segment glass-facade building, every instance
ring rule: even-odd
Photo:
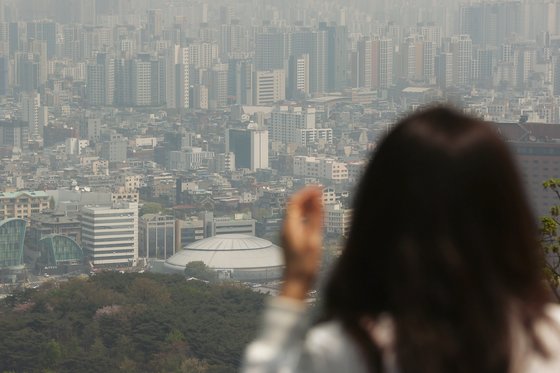
[[[42,266],[53,269],[58,268],[61,266],[74,266],[83,264],[84,256],[82,248],[71,238],[67,236],[53,234],[44,237],[39,241],[39,245],[41,252],[40,262]]]
[[[24,265],[23,258],[25,233],[27,224],[25,220],[16,218],[12,219],[7,219],[0,222],[0,269],[23,269]]]
[[[175,254],[175,235],[176,231],[175,226],[175,220],[174,216],[154,214],[146,214],[140,218],[139,228],[140,238],[140,256],[150,259],[166,259]]]

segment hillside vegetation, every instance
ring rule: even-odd
[[[96,275],[86,280],[72,280],[67,283],[49,283],[38,289],[18,293],[4,300],[0,305],[0,372],[203,372],[237,372],[244,347],[254,336],[265,297],[235,284],[208,284],[198,281],[185,281],[185,277],[150,274],[124,274],[108,272]]]

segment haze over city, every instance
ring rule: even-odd
[[[479,1],[295,0],[175,0],[0,0],[0,298],[6,300],[5,312],[39,312],[33,305],[59,310],[65,303],[41,303],[33,291],[68,283],[86,287],[95,294],[106,285],[121,295],[99,294],[100,301],[85,311],[98,329],[103,315],[121,312],[111,306],[135,303],[144,290],[166,305],[180,291],[192,291],[200,282],[233,281],[248,291],[240,295],[251,323],[262,302],[259,293],[276,293],[283,269],[279,235],[288,197],[307,184],[320,185],[323,191],[326,265],[339,255],[350,227],[354,187],[375,147],[401,116],[433,103],[447,103],[466,113],[491,122],[510,145],[521,170],[535,215],[545,215],[559,200],[541,184],[560,175],[560,0]],[[84,371],[74,363],[83,354],[107,354],[123,370],[142,371],[142,365],[123,340],[105,340],[100,328],[91,339],[77,334],[60,341],[48,334],[38,339],[37,351],[53,348],[52,371]],[[249,339],[248,333],[232,339],[224,358],[194,337],[192,350],[183,324],[174,326],[158,337],[153,354],[181,345],[176,360],[205,372],[238,369],[240,349]],[[0,341],[0,371],[37,371],[45,365],[20,365],[34,354],[10,357],[14,347]],[[155,371],[178,371],[144,360]],[[226,322],[240,329],[254,330],[254,324]],[[66,347],[83,337],[79,353]],[[0,334],[19,332],[0,323]],[[198,283],[184,288],[184,276]],[[174,288],[168,289],[167,278],[175,278]]]

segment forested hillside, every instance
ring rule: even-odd
[[[5,299],[0,305],[0,372],[216,372],[235,372],[239,366],[243,348],[254,335],[263,305],[264,296],[242,287],[230,284],[208,284],[198,281],[185,281],[184,277],[148,274],[124,274],[109,272],[96,275],[86,280],[75,280],[59,284],[52,283],[35,290],[27,290]]]

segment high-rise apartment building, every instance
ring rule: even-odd
[[[382,38],[379,41],[379,62],[378,66],[379,68],[378,73],[379,77],[378,80],[379,84],[379,88],[385,89],[391,87],[393,84],[393,62],[394,50],[393,43],[392,39]]]
[[[353,67],[354,84],[358,87],[373,89],[388,88],[393,85],[393,70],[394,48],[392,39],[382,37],[375,36],[360,39],[358,42],[357,53]]]
[[[33,59],[38,65],[38,83],[40,87],[45,84],[48,78],[48,61],[47,42],[38,40],[30,40],[28,43],[28,53],[33,55]]]
[[[47,49],[47,55],[49,59],[54,57],[56,52],[57,44],[58,24],[52,21],[34,21],[27,23],[27,39],[33,39],[47,42],[46,43]]]
[[[210,78],[208,94],[208,105],[210,109],[214,109],[226,107],[228,103],[228,74],[229,66],[226,64],[217,64],[210,70]]]
[[[255,35],[255,70],[264,70],[283,69],[286,58],[286,35],[282,32],[274,32],[273,31],[261,33]]]
[[[532,47],[519,47],[514,50],[514,64],[516,68],[516,86],[520,89],[524,89],[528,83],[530,76],[534,69],[536,62],[537,55],[536,53],[536,49]]]
[[[190,43],[188,48],[190,56],[189,62],[192,67],[199,69],[207,69],[211,68],[214,63],[218,60],[218,46],[216,43],[204,42]]]
[[[165,84],[165,101],[168,108],[185,109],[189,107],[190,93],[190,55],[191,49],[178,45],[174,45],[168,50],[165,58],[166,66],[165,75],[166,73]]]
[[[492,46],[496,47],[500,45],[513,35],[521,35],[523,30],[522,2],[518,1],[485,1],[477,3],[470,3],[460,6],[459,25],[461,34],[470,35],[473,44],[481,46]],[[532,39],[536,35],[531,35]]]
[[[27,53],[17,52],[14,57],[15,63],[15,85],[20,88],[21,91],[30,92],[39,89],[40,85],[40,80],[41,66],[36,54],[31,53]]]
[[[94,266],[123,267],[131,266],[136,264],[138,257],[138,204],[130,202],[117,204],[110,207],[85,207],[81,209],[82,244],[86,255],[89,256],[91,262]]]
[[[419,32],[422,36],[425,41],[434,43],[436,48],[440,47],[442,43],[442,30],[441,26],[438,26],[432,23],[427,24],[419,26]]]
[[[48,108],[41,105],[40,93],[34,92],[21,94],[21,120],[27,123],[29,128],[29,139],[38,139],[42,138],[45,125],[48,123]]]
[[[163,27],[163,17],[161,9],[149,9],[147,12],[147,31],[149,35],[157,39],[162,35]]]
[[[8,56],[0,56],[0,96],[8,95],[10,88],[10,60]]]
[[[496,65],[496,48],[483,48],[476,51],[476,59],[478,67],[478,73],[477,80],[481,86],[491,87],[493,81],[494,69]]]
[[[310,77],[309,54],[303,54],[298,56],[290,56],[289,62],[288,85],[287,90],[288,98],[292,99],[303,98],[310,94]]]
[[[366,88],[370,89],[377,85],[377,57],[373,55],[374,49],[374,40],[371,38],[361,38],[357,43],[357,49],[352,59],[352,86],[356,88]]]
[[[473,56],[472,41],[470,36],[465,34],[461,35],[452,36],[450,42],[450,47],[453,58],[453,83],[458,86],[467,86],[471,84],[472,72]]]
[[[114,104],[115,82],[115,60],[105,53],[98,53],[95,59],[95,62],[87,65],[87,82],[86,93],[88,103],[93,106],[110,106]]]
[[[28,144],[29,136],[29,127],[27,123],[20,120],[5,120],[0,122],[0,146],[9,148],[14,149],[12,148],[26,149]]]
[[[297,57],[305,54],[309,54],[309,90],[311,94],[316,93],[322,93],[328,91],[329,45],[328,33],[325,29],[313,31],[307,30],[296,31],[288,34],[289,51],[289,55]]]
[[[152,65],[148,55],[144,55],[139,58],[132,60],[131,67],[131,92],[132,106],[150,106],[152,103]]]
[[[251,59],[229,59],[228,80],[228,96],[231,98],[232,102],[238,105],[252,105],[253,101],[253,76],[254,66]]]
[[[453,60],[453,54],[449,52],[441,52],[436,58],[435,71],[436,69],[436,80],[439,87],[443,89],[447,88],[453,85],[453,67],[454,69]]]
[[[327,44],[326,77],[326,91],[339,91],[343,89],[347,86],[347,62],[348,58],[347,37],[347,30],[346,26],[321,23],[318,29],[326,31]]]

